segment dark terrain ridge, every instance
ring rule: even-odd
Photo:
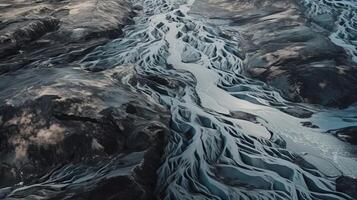
[[[247,71],[253,77],[261,80],[278,89],[291,101],[302,102],[340,108],[345,108],[357,101],[357,85],[355,84],[357,80],[357,72],[356,65],[342,48],[332,43],[328,37],[330,32],[334,30],[334,16],[330,16],[326,14],[319,15],[311,19],[306,16],[305,9],[295,0],[276,0],[278,1],[259,0],[247,1],[243,0],[237,1],[225,0],[211,1],[207,4],[205,0],[200,0],[195,2],[199,5],[193,8],[192,13],[202,13],[207,17],[213,20],[221,19],[225,19],[229,21],[230,26],[238,28],[245,39],[245,44],[243,48],[246,52],[248,57],[248,62]]]
[[[87,0],[83,1],[79,0],[72,1],[66,0],[49,0],[37,1],[5,0],[1,2],[0,27],[0,56],[1,66],[0,73],[12,72],[22,68],[41,67],[49,67],[63,63],[65,64],[77,60],[80,56],[85,54],[95,47],[101,45],[110,40],[119,37],[122,33],[123,26],[132,22],[132,18],[135,14],[127,1],[110,0],[106,1],[94,0]]]
[[[32,184],[48,178],[53,170],[70,163],[93,170],[114,160],[113,166],[122,169],[122,173],[88,182],[86,189],[68,187],[55,199],[73,192],[71,199],[155,199],[154,191],[156,176],[156,171],[160,164],[162,152],[170,132],[170,118],[168,110],[154,102],[138,91],[134,91],[120,81],[123,76],[130,76],[130,84],[135,85],[144,82],[154,85],[167,84],[176,85],[166,78],[150,77],[138,74],[132,66],[127,66],[127,70],[119,71],[111,70],[92,74],[73,69],[81,58],[94,48],[120,36],[122,27],[133,22],[132,18],[140,9],[123,0],[27,1],[19,1],[3,0],[0,5],[0,157],[1,161],[0,172],[0,198],[4,198],[16,188],[16,183]],[[328,33],[334,28],[329,16],[321,16],[315,19],[307,19],[297,2],[278,0],[273,4],[269,1],[222,1],[208,2],[200,0],[195,3],[192,12],[199,12],[212,19],[230,19],[232,26],[240,27],[247,42],[244,47],[248,61],[248,73],[253,77],[259,79],[280,90],[288,100],[340,108],[344,108],[357,101],[357,71],[354,64],[343,49],[333,44],[328,38]],[[346,177],[342,177],[337,180],[337,190],[345,192],[356,198],[356,180]],[[356,128],[352,127],[346,130],[336,130],[336,134],[352,143],[356,141]],[[223,7],[225,2],[233,5],[228,9]],[[201,10],[213,10],[214,16]],[[21,191],[17,197],[21,198]]]
[[[0,59],[1,87],[0,124],[0,155],[1,159],[0,174],[0,199],[16,188],[5,188],[21,182],[25,184],[34,184],[54,175],[50,172],[70,163],[79,168],[84,167],[94,172],[109,163],[121,171],[108,177],[100,177],[87,183],[86,188],[66,187],[60,194],[56,194],[55,198],[88,199],[154,199],[153,194],[157,170],[168,133],[169,116],[166,109],[152,102],[142,94],[132,91],[126,86],[120,84],[120,77],[136,73],[131,65],[123,72],[112,71],[93,75],[80,73],[71,62],[77,60],[94,48],[120,36],[122,27],[130,23],[135,13],[128,2],[119,0],[99,1],[95,0],[57,1],[1,1],[0,10]],[[27,196],[19,192],[11,197],[18,198]],[[139,81],[140,77],[133,77],[131,81]]]
[[[223,0],[214,1],[196,0],[197,6],[190,11],[194,14],[199,13],[212,20],[212,23],[218,23],[214,20],[227,20],[230,26],[238,29],[245,40],[243,48],[246,52],[247,58],[247,72],[249,76],[265,82],[269,85],[278,89],[286,99],[295,102],[300,102],[342,109],[347,107],[357,102],[357,64],[353,62],[344,49],[334,44],[329,38],[329,34],[335,29],[334,20],[335,16],[326,14],[318,15],[312,18],[307,17],[306,9],[296,0],[281,0],[273,1],[265,0],[241,1]],[[355,143],[357,136],[357,127],[350,127],[342,130],[335,130],[336,136],[351,143]],[[309,113],[293,111],[300,117],[309,116]],[[227,29],[227,37],[230,37],[230,31]]]

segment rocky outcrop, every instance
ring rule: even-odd
[[[70,1],[66,0],[56,1],[49,0],[37,1],[5,1],[0,3],[0,161],[0,199],[25,199],[35,195],[47,199],[155,199],[154,192],[157,178],[156,172],[161,162],[161,157],[169,132],[169,114],[167,109],[157,104],[145,94],[136,88],[136,84],[146,80],[145,76],[137,74],[133,66],[118,66],[114,69],[98,73],[90,73],[76,68],[76,63],[83,55],[87,54],[94,48],[120,36],[124,25],[131,23],[131,18],[136,14],[126,0],[80,0]]]
[[[247,73],[252,77],[259,79],[280,90],[284,97],[290,100],[343,108],[348,106],[357,101],[357,87],[355,83],[357,79],[356,65],[347,54],[345,50],[333,43],[328,36],[335,27],[333,16],[323,14],[312,17],[307,16],[306,9],[300,6],[297,1],[264,1],[247,1],[241,0],[234,2],[227,0],[205,2],[198,0],[196,10],[210,10],[215,12],[203,13],[213,20],[222,19],[229,21],[229,28],[225,27],[229,38],[231,29],[241,32],[242,49],[246,50],[247,58]]]
[[[337,191],[343,192],[350,195],[351,197],[356,198],[357,198],[357,179],[352,178],[350,177],[344,176],[340,176],[336,181],[336,187]]]
[[[17,74],[16,80],[28,79],[27,84],[14,86],[9,80],[14,78],[14,75],[2,76],[1,85],[9,89],[0,91],[1,104],[0,111],[0,155],[1,159],[0,172],[0,187],[11,186],[21,183],[8,191],[0,190],[0,195],[16,198],[25,198],[36,191],[40,192],[47,187],[46,182],[62,184],[63,190],[55,192],[52,196],[74,199],[124,199],[152,199],[156,179],[156,171],[160,164],[162,151],[165,146],[168,134],[169,114],[165,108],[155,103],[140,92],[130,88],[130,84],[138,84],[146,78],[138,76],[132,66],[122,66],[102,73],[89,73],[68,68],[58,69],[25,70]],[[22,185],[34,184],[39,181],[46,186],[40,188],[13,190]],[[81,182],[89,174],[88,170],[93,170],[98,177],[87,181]],[[64,186],[68,177],[73,180],[71,186]],[[121,81],[127,77],[129,81],[126,85]],[[40,79],[46,79],[41,85],[37,84]],[[109,171],[105,173],[99,173],[104,169]],[[16,95],[19,90],[24,92]]]
[[[335,135],[338,138],[343,141],[350,142],[348,143],[355,144],[356,146],[357,142],[357,126],[349,126],[351,127],[347,127],[335,130],[330,130],[329,133],[331,133]]]
[[[66,0],[58,1],[51,1],[47,0],[39,1],[30,1],[4,1],[4,5],[9,5],[0,7],[0,74],[16,70],[25,67],[53,66],[59,63],[67,63],[75,60],[79,57],[95,47],[119,36],[124,25],[131,23],[131,19],[135,14],[126,0],[87,0],[83,1],[79,0],[71,1]]]
[[[316,20],[324,24],[314,26],[293,1],[231,0],[196,0],[193,9],[206,10],[211,19],[207,24],[206,20],[187,13],[191,5],[181,5],[184,1],[148,0],[134,7],[143,10],[133,25],[123,29],[126,36],[97,47],[121,34],[121,27],[133,13],[123,0],[74,0],[22,1],[0,3],[3,22],[1,28],[3,39],[0,80],[0,199],[129,199],[277,199],[353,199],[355,186],[347,185],[355,180],[332,178],[341,174],[334,162],[343,167],[340,172],[353,174],[353,149],[334,138],[318,134],[326,123],[336,120],[336,127],[343,127],[354,122],[354,114],[336,113],[310,105],[304,105],[286,101],[270,85],[280,89],[289,99],[335,106],[345,106],[354,101],[354,96],[345,101],[335,97],[337,105],[324,98],[320,90],[313,88],[311,94],[306,93],[323,68],[342,69],[330,72],[332,77],[339,72],[342,84],[349,84],[354,75],[348,76],[343,72],[354,69],[346,53],[328,40],[326,33],[332,28],[327,17]],[[247,72],[269,84],[247,77]],[[354,86],[348,86],[344,87],[349,94]],[[295,84],[297,78],[306,85]],[[344,130],[349,136],[354,130]],[[334,155],[333,159],[327,158],[330,153]],[[301,66],[301,71],[291,66]],[[331,84],[321,84],[325,89]],[[316,89],[317,97],[311,95]],[[219,28],[209,23],[217,23]]]

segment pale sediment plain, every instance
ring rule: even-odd
[[[0,198],[7,199],[278,199],[306,200],[319,199],[357,199],[357,134],[357,95],[356,41],[357,35],[357,10],[355,1],[310,0],[235,0],[108,0],[85,0],[65,1],[5,1],[0,4],[0,157]]]

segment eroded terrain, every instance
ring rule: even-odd
[[[141,0],[79,1],[5,1],[0,3],[0,59],[1,63],[0,92],[0,154],[1,158],[0,179],[0,198],[9,199],[252,199],[357,199],[356,186],[357,149],[356,145],[357,109],[354,104],[357,100],[356,41],[356,5],[351,1],[310,1],[228,0]]]

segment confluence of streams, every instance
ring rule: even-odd
[[[132,90],[139,90],[164,105],[170,108],[172,117],[170,140],[165,152],[164,161],[158,172],[157,195],[163,199],[316,199],[351,199],[344,194],[335,191],[335,183],[326,171],[340,169],[343,174],[357,176],[352,169],[357,167],[357,161],[346,153],[353,147],[338,141],[330,135],[321,133],[328,130],[349,126],[357,123],[353,116],[355,109],[350,109],[339,111],[319,110],[310,108],[305,105],[288,103],[275,90],[260,82],[244,77],[245,55],[239,48],[239,34],[235,37],[227,37],[218,29],[207,24],[202,20],[187,14],[195,1],[143,0],[143,14],[136,18],[136,23],[125,28],[125,36],[97,49],[82,60],[82,65],[85,70],[98,71],[116,67],[125,64],[135,64],[137,73],[146,75],[153,74],[165,77],[178,83],[179,87],[162,86],[161,88],[152,88],[146,85],[132,85]],[[321,128],[313,129],[300,125],[305,119],[301,119],[282,112],[280,108],[292,106],[313,110],[314,114],[309,120]],[[327,169],[319,169],[307,162],[309,157],[324,163]],[[293,153],[294,148],[307,150],[305,155]],[[289,150],[289,140],[297,144]],[[130,85],[129,77],[122,82]],[[315,158],[316,154],[322,154]]]

